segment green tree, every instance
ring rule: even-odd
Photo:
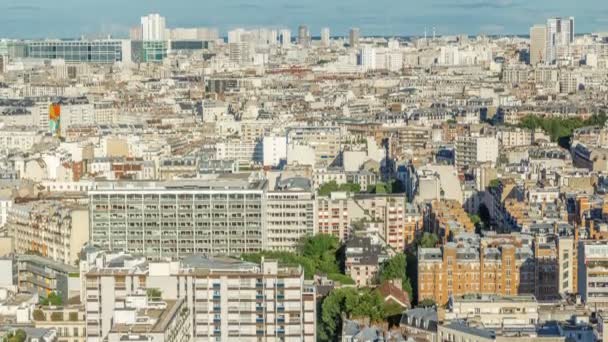
[[[259,253],[245,254],[241,254],[241,259],[249,262],[260,263],[263,257],[276,260],[283,265],[292,266],[302,266],[306,279],[313,279],[314,275],[318,273],[326,274],[332,280],[339,281],[343,284],[353,284],[352,278],[340,273],[340,264],[338,256],[340,245],[339,239],[335,236],[324,234],[318,234],[314,236],[308,236],[302,239],[298,247],[298,253],[265,251]]]
[[[439,240],[439,238],[436,234],[432,233],[425,232],[422,236],[419,241],[419,246],[423,248],[432,248],[436,246]]]
[[[331,194],[331,193],[339,190],[339,187],[336,181],[330,181],[319,186],[318,193],[319,196],[327,196]]]
[[[146,292],[148,299],[155,300],[160,300],[162,297],[162,292],[160,289],[156,288],[148,288],[146,291]]]
[[[407,292],[410,299],[412,298],[413,292],[412,286],[409,278],[408,278],[406,273],[407,263],[405,254],[400,253],[383,263],[378,274],[378,278],[380,283],[390,280],[395,279],[401,279],[402,285],[402,289]]]
[[[472,223],[475,225],[479,224],[481,221],[480,217],[476,214],[469,214],[469,217]]]
[[[20,329],[18,329],[10,332],[4,336],[3,341],[4,342],[23,342],[27,339],[27,335],[24,330]]]
[[[520,120],[519,127],[531,129],[533,130],[539,128],[543,129],[550,136],[553,141],[558,141],[564,138],[571,136],[574,130],[586,126],[603,126],[605,123],[607,118],[605,113],[593,114],[589,119],[583,121],[579,118],[546,117],[542,117],[534,115],[528,115]]]
[[[32,312],[32,316],[34,320],[39,321],[45,321],[46,319],[45,315],[42,310],[38,309],[36,309]]]
[[[491,180],[488,186],[488,188],[492,189],[494,188],[498,188],[500,184],[500,180],[498,179],[495,179]]]
[[[50,305],[55,306],[60,306],[63,304],[63,300],[61,296],[59,296],[55,291],[48,293],[47,297],[40,297],[39,302],[40,305],[44,305],[46,306]]]
[[[339,188],[340,191],[344,191],[348,192],[355,193],[361,192],[361,188],[359,184],[348,182],[340,185]]]
[[[322,302],[318,328],[318,337],[319,341],[337,341],[342,323],[342,315],[349,319],[368,319],[372,322],[379,322],[387,318],[387,312],[382,298],[377,291],[366,288],[361,289],[350,287],[348,288],[341,288],[332,290],[328,296]]]

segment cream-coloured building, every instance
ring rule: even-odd
[[[485,328],[509,328],[525,330],[526,329],[533,329],[539,320],[538,303],[533,295],[506,296],[492,295],[466,295],[453,298],[448,309],[445,311],[445,321],[462,320],[480,322]]]
[[[271,250],[284,251],[295,251],[298,244],[304,236],[315,234],[316,224],[316,219],[315,210],[316,202],[308,179],[304,178],[289,178],[276,184],[279,189],[266,192],[266,224],[267,248]]]
[[[33,201],[31,202],[15,204],[10,208],[7,223],[9,234],[14,238],[14,248],[16,253],[24,254],[33,252],[56,261],[73,265],[79,258],[79,251],[89,239],[89,217],[88,210],[85,206],[57,201]]]

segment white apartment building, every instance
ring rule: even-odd
[[[0,228],[4,226],[7,223],[9,210],[12,207],[13,203],[13,199],[9,196],[4,195],[0,195]]]
[[[445,321],[462,320],[478,320],[484,327],[488,328],[530,329],[535,327],[539,320],[539,315],[538,311],[539,305],[534,295],[505,296],[489,295],[466,295],[459,297],[455,297],[446,311],[445,316]]]
[[[263,142],[250,142],[239,140],[229,140],[231,141],[220,142],[216,144],[216,159],[221,160],[232,160],[237,162],[241,165],[248,166],[252,164],[258,164],[263,162]]]
[[[151,259],[180,258],[196,254],[213,255],[238,255],[242,253],[253,253],[266,249],[266,241],[265,180],[251,179],[245,176],[218,175],[216,179],[205,180],[153,182],[98,183],[97,190],[89,191],[91,226],[91,242],[107,250],[121,250],[136,254],[141,254]]]
[[[608,307],[608,245],[603,241],[580,241],[578,248],[578,291],[581,296],[582,301],[590,307]]]
[[[284,136],[265,136],[263,139],[263,165],[268,166],[277,167],[282,161],[286,163],[287,157],[287,138]]]
[[[288,161],[291,165],[291,160],[297,161],[299,158],[299,153],[300,147],[310,151],[314,154],[314,162],[316,166],[330,166],[340,154],[341,148],[341,131],[339,127],[320,127],[306,126],[304,127],[298,127],[290,128],[287,133],[287,137],[288,153],[287,152]]]
[[[490,162],[494,164],[498,158],[498,139],[494,137],[472,137],[460,136],[456,142],[456,152],[455,156],[456,160],[456,165],[460,168],[472,165],[476,163]]]
[[[375,70],[377,69],[376,60],[376,50],[373,46],[366,45],[361,48],[360,53],[360,64],[364,72]]]
[[[91,266],[86,274],[83,291],[86,295],[87,325],[87,342],[100,342],[113,332],[112,322],[116,322],[116,313],[138,301],[143,301],[142,295],[153,292],[160,295],[160,302],[170,303],[184,301],[185,305],[179,311],[186,307],[192,323],[181,328],[197,341],[289,341],[316,341],[316,313],[315,290],[313,285],[305,282],[302,268],[282,268],[274,261],[264,261],[259,265],[231,259],[207,259],[200,256],[191,257],[179,262],[146,263],[142,260],[135,260],[122,254],[113,260],[105,256],[90,261]],[[100,258],[106,258],[107,262],[101,262]]]
[[[43,134],[36,127],[4,127],[0,129],[0,151],[5,150],[11,150],[26,151],[30,150],[33,146],[41,141]]]
[[[291,178],[280,181],[278,185],[279,190],[266,192],[266,215],[267,221],[266,226],[267,246],[269,250],[286,251],[295,251],[298,244],[304,236],[315,234],[316,221],[315,210],[316,202],[308,179],[302,178]]]
[[[157,12],[146,16],[141,17],[142,37],[144,41],[163,41],[167,39],[166,32],[166,22],[165,17],[160,16]]]

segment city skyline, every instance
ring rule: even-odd
[[[358,0],[347,3],[340,1],[329,4],[322,3],[316,0],[295,4],[282,0],[273,0],[257,3],[241,0],[228,0],[220,4],[180,0],[169,3],[156,0],[152,1],[123,3],[115,0],[101,2],[62,0],[49,4],[40,0],[31,0],[26,2],[11,1],[0,5],[0,38],[74,38],[84,35],[113,35],[119,37],[128,36],[129,28],[138,24],[139,17],[148,13],[159,13],[167,18],[167,27],[211,26],[219,28],[222,36],[233,27],[289,27],[294,33],[300,23],[309,26],[312,36],[318,37],[323,26],[331,28],[332,35],[347,36],[350,27],[359,27],[363,36],[375,35],[416,36],[423,35],[425,30],[431,35],[434,27],[437,35],[456,34],[518,35],[527,33],[530,26],[548,17],[557,16],[575,16],[578,22],[576,32],[599,32],[608,30],[607,11],[598,10],[599,1],[589,1],[574,4],[566,1],[538,1],[531,4],[514,0],[472,0],[447,2],[440,0],[417,3],[411,1],[396,3],[384,0],[370,5]],[[47,18],[52,18],[63,24],[54,26]]]

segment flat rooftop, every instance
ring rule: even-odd
[[[99,194],[119,192],[152,191],[204,191],[241,190],[260,191],[264,189],[266,185],[266,180],[249,180],[249,174],[243,173],[238,174],[217,174],[214,179],[162,181],[121,181],[117,182],[111,181],[102,181],[97,183],[97,189],[88,192],[91,194]]]
[[[137,311],[136,316],[138,318],[149,318],[149,320],[139,323],[137,322],[133,324],[114,324],[110,332],[111,333],[145,334],[152,333],[164,333],[168,326],[175,316],[177,311],[182,305],[184,299],[177,300],[163,300],[166,304],[166,308],[162,309],[158,308],[142,309]]]

